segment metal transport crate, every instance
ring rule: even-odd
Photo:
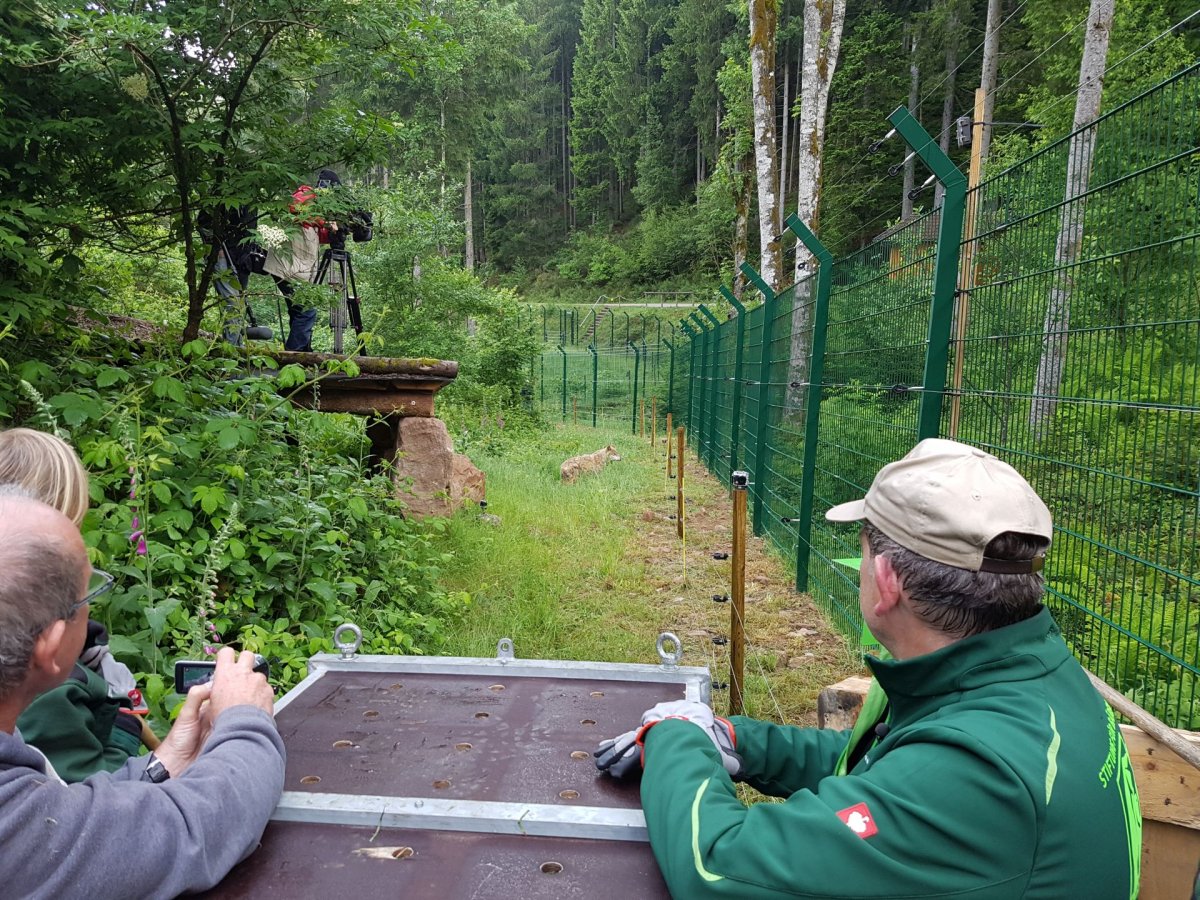
[[[318,896],[333,888],[357,891],[365,897],[509,897],[536,898],[633,896],[651,898],[669,896],[647,842],[637,785],[617,782],[598,773],[591,761],[596,743],[635,726],[644,710],[660,701],[685,698],[710,702],[711,681],[707,667],[680,667],[681,644],[673,634],[661,635],[657,647],[662,665],[600,663],[518,659],[508,638],[500,641],[495,659],[357,655],[361,635],[356,627],[343,624],[334,634],[340,654],[318,654],[309,661],[309,676],[276,703],[276,720],[287,750],[285,791],[259,848],[209,895],[256,898]]]

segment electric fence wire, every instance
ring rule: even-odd
[[[1110,73],[1128,61],[1146,50],[1181,27],[1200,14],[1200,6],[1196,10],[1114,63],[1106,67],[1100,76],[1101,81]],[[1069,91],[1038,110],[1026,116],[1027,121],[1008,126],[1008,130],[1036,123],[1037,119],[1066,100],[1077,96],[1081,86],[1076,86],[1073,90]],[[1071,31],[1062,36],[1031,62],[994,89],[997,94],[1018,75],[1035,62],[1062,40],[1087,22],[1087,17]],[[957,166],[962,173],[969,165],[969,159]]]
[[[947,79],[956,74],[962,66],[984,47],[987,41],[986,33],[984,40],[978,45],[949,72],[945,74],[941,80],[926,92],[918,104],[918,108],[922,107],[935,93]],[[1027,0],[1023,0],[997,27],[997,32],[1015,16],[1021,12],[1026,4]]]
[[[918,103],[918,108],[922,107],[935,93],[947,79],[954,75],[986,44],[986,39],[978,45],[949,72],[945,73],[942,78],[933,87],[928,90]],[[859,158],[843,176],[825,189],[835,188],[851,178],[863,162],[876,151],[868,150]],[[997,30],[1021,12],[1027,1],[1023,0],[1000,24]]]
[[[1101,81],[1109,74],[1131,59],[1148,49],[1159,41],[1168,36],[1185,24],[1200,15],[1200,6],[1196,10],[1131,52],[1121,59],[1105,68],[1100,77]],[[1078,85],[1074,90],[1056,99],[1033,114],[1028,118],[1035,119],[1052,109],[1065,100],[1076,95],[1079,90]]]

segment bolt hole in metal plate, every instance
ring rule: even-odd
[[[665,900],[669,895],[648,843],[407,829],[384,829],[326,824],[271,822],[267,829],[261,847],[235,868],[221,884],[205,896],[225,900],[290,900],[297,898],[342,896],[434,898],[441,900],[512,897],[527,900],[622,897],[643,900]]]
[[[402,690],[393,690],[397,672],[332,669],[300,691],[276,715],[287,750],[288,785],[297,786],[303,776],[320,771],[321,784],[296,789],[345,794],[561,804],[560,790],[577,791],[580,805],[613,808],[640,808],[639,788],[604,777],[571,755],[636,726],[644,710],[664,700],[681,699],[686,693],[684,683],[525,676],[507,678],[498,692],[495,675],[404,673]],[[353,752],[331,756],[335,740],[353,742]]]

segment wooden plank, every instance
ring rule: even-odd
[[[1178,825],[1191,829],[1200,829],[1200,771],[1188,764],[1164,745],[1133,726],[1122,725],[1121,729],[1129,751],[1138,787],[1144,819]],[[1177,731],[1177,735],[1192,743],[1200,745],[1200,736],[1189,732]]]
[[[1200,857],[1200,831],[1162,822],[1145,821],[1143,827],[1142,872],[1139,900],[1183,900],[1192,896],[1193,886]]]

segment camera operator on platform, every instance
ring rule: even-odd
[[[44,756],[22,740],[15,720],[37,695],[61,683],[69,675],[85,639],[89,605],[111,585],[110,577],[92,569],[79,531],[66,516],[11,486],[0,488],[0,842],[5,896],[29,897],[170,897],[211,887],[256,847],[283,787],[284,749],[273,719],[273,694],[263,675],[255,673],[253,653],[221,649],[212,682],[191,689],[172,729],[152,755],[131,758],[122,768],[69,785],[60,780]]]

